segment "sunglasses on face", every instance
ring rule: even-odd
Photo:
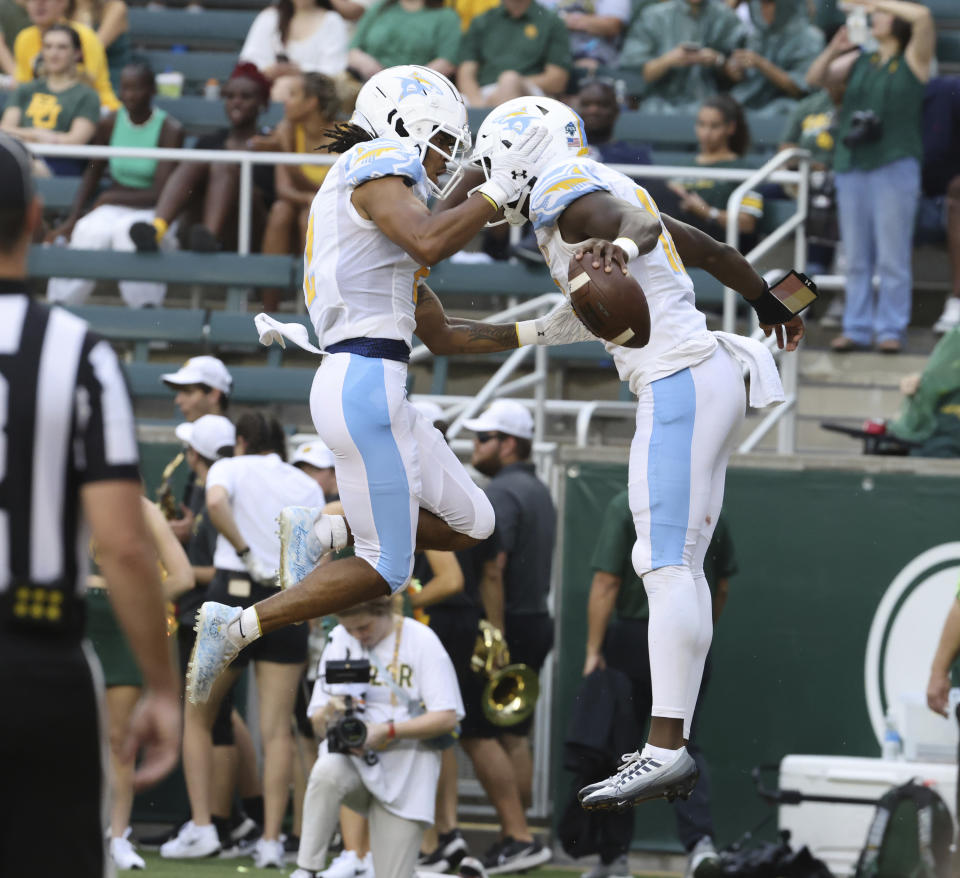
[[[493,439],[500,439],[502,438],[501,434],[494,432],[477,432],[476,437],[478,443],[483,444]]]

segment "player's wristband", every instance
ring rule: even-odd
[[[391,718],[388,722],[387,740],[390,741],[394,740],[396,737],[396,730],[394,722]]]
[[[245,560],[251,551],[249,546],[247,546],[241,550],[237,550],[237,554],[240,559]]]
[[[540,343],[542,334],[538,329],[536,320],[521,321],[516,323],[516,329],[518,340],[518,347],[522,347],[535,344]]]
[[[493,205],[498,210],[509,201],[509,196],[505,189],[492,180],[489,180],[479,186],[473,191],[477,192],[489,200]]]
[[[747,301],[755,311],[757,315],[759,323],[763,325],[775,325],[787,322],[796,315],[771,293],[768,285],[764,281],[764,292],[758,299]]]
[[[626,253],[628,263],[639,256],[639,248],[637,244],[634,240],[624,236],[616,238],[613,243]]]

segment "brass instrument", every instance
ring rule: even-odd
[[[168,521],[178,518],[179,507],[173,493],[170,482],[174,472],[184,460],[184,452],[181,451],[166,465],[162,473],[161,482],[157,489],[157,504]]]
[[[481,704],[484,715],[491,724],[501,727],[512,726],[528,718],[534,710],[539,693],[539,681],[537,673],[524,663],[511,664],[508,647],[501,631],[486,620],[481,620],[475,647],[470,664],[474,672],[488,678],[482,694]]]

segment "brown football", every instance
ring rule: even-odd
[[[616,264],[608,274],[602,268],[593,268],[593,259],[586,253],[580,261],[572,257],[568,266],[568,278],[571,305],[581,322],[595,335],[602,339],[625,347],[640,348],[648,344],[650,332],[650,314],[643,290],[632,275],[623,273]]]

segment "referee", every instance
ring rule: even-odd
[[[30,154],[17,140],[0,133],[0,705],[0,876],[69,875],[73,878],[102,878],[113,870],[105,847],[109,814],[102,674],[84,635],[83,588],[88,566],[88,541],[92,535],[117,615],[143,672],[146,692],[131,720],[125,749],[130,758],[143,747],[136,781],[141,787],[160,780],[175,765],[179,743],[178,687],[168,648],[159,571],[144,521],[132,409],[115,353],[81,321],[61,309],[50,310],[28,298],[25,280],[29,244],[41,220],[41,206],[33,191]]]

